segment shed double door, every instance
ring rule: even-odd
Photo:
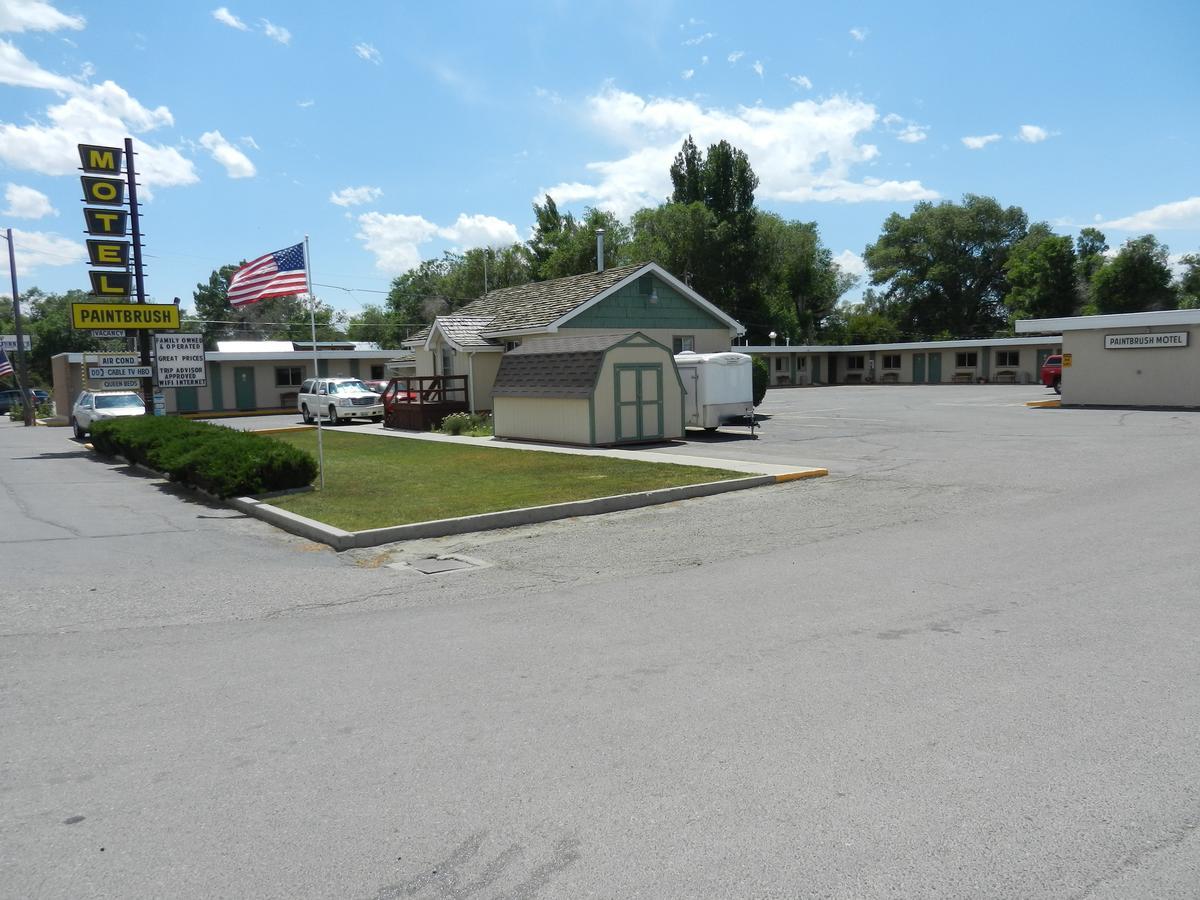
[[[664,431],[663,417],[662,364],[618,364],[614,365],[615,383],[616,438],[617,442],[661,438]]]

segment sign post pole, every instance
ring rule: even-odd
[[[134,267],[135,290],[138,304],[146,304],[144,285],[140,224],[134,161],[133,138],[124,138],[126,172],[130,213],[132,248]],[[147,415],[155,415],[154,402],[155,391],[152,378],[142,378],[143,397]],[[148,331],[143,330],[138,333],[138,347],[142,366],[150,366],[150,336]]]
[[[29,385],[18,292],[12,229],[8,228],[6,233],[7,237],[12,289],[13,312],[15,324],[18,383],[23,399],[22,407],[25,427],[34,425],[33,397]]]
[[[310,309],[310,323],[314,368],[314,378],[320,378],[315,325],[315,298],[312,291],[309,243],[309,237],[306,233],[304,241],[304,254],[305,270]],[[323,491],[325,487],[325,476],[323,450],[323,434],[321,420],[322,411],[318,408],[316,416],[320,487]]]

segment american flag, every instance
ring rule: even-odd
[[[14,372],[13,367],[4,350],[0,350],[0,376],[10,375]]]
[[[303,293],[307,290],[304,248],[303,244],[298,244],[260,257],[243,266],[235,272],[230,280],[227,291],[228,300],[233,307],[240,307],[269,298]]]

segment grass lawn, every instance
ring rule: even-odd
[[[587,456],[483,447],[367,435],[340,434],[325,428],[326,489],[272,500],[274,506],[350,531],[381,527],[744,477],[744,473],[715,469]],[[316,433],[311,431],[276,435],[275,439],[285,441],[316,454]]]

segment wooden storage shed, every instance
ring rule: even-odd
[[[503,355],[492,393],[495,436],[499,437],[593,446],[660,441],[683,437],[683,386],[670,349],[637,331],[566,338],[542,338],[525,343]]]

